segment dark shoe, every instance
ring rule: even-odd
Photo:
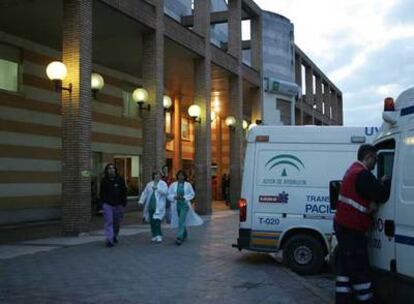
[[[106,243],[106,247],[109,248],[114,247],[114,244],[108,241]]]
[[[177,238],[175,241],[176,245],[179,246],[182,244],[182,240]]]
[[[113,237],[113,242],[114,244],[118,243],[118,241],[117,237]]]

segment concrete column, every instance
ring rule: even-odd
[[[243,149],[243,143],[244,139],[242,126],[243,114],[242,100],[243,96],[242,79],[238,76],[231,76],[229,80],[229,114],[236,118],[236,126],[230,130],[230,204],[231,208],[237,208],[237,203],[240,197],[242,173]]]
[[[165,124],[163,104],[164,80],[164,24],[163,20],[164,16],[164,0],[155,0],[156,16],[156,26],[154,31],[149,33],[144,34],[143,41],[143,56],[142,69],[143,87],[149,92],[149,103],[151,106],[151,111],[142,113],[144,119],[143,128],[144,145],[143,148],[143,181],[145,183],[151,180],[151,173],[155,170],[159,170],[165,163]]]
[[[174,148],[173,165],[173,169],[172,171],[174,177],[176,173],[176,172],[182,168],[182,151],[181,128],[181,101],[179,97],[175,97],[174,100],[174,119],[173,117],[174,125]]]
[[[91,184],[89,175],[91,154],[91,94],[92,50],[92,2],[76,0],[63,0],[63,36],[62,59],[69,73],[63,83],[64,87],[72,86],[72,92],[62,91],[62,149],[63,153],[62,166],[62,226],[64,235],[75,235],[81,232],[88,231],[91,217]]]
[[[320,76],[318,75],[317,74],[315,78],[316,80],[316,91],[315,98],[314,102],[315,102],[317,106],[316,110],[322,113],[322,105],[323,101],[322,92],[322,80]]]
[[[338,93],[338,98],[337,96],[338,101],[338,105],[339,119],[338,121],[340,125],[343,125],[343,103],[342,94]]]
[[[232,55],[239,59],[241,56],[242,51],[241,44],[241,15],[242,11],[241,10],[242,5],[241,4],[242,0],[229,0],[228,3],[229,16],[228,21],[228,52]]]
[[[242,7],[241,0],[229,0],[229,53],[237,58],[239,65],[239,70],[238,74],[229,77],[229,114],[236,118],[236,126],[230,130],[230,207],[235,210],[238,206],[237,203],[240,197],[242,173],[243,149],[243,139],[244,141],[242,124],[243,118],[243,83],[241,67],[242,61],[241,27],[241,19]]]
[[[199,0],[194,0],[194,12],[193,10],[194,18],[194,25],[193,30],[197,33],[201,35],[206,38],[211,36],[209,35],[210,27],[210,23],[211,1]],[[208,41],[208,44],[210,44],[210,41]]]
[[[211,177],[211,91],[211,61],[210,38],[210,17],[211,5],[210,1],[200,0],[196,0],[194,10],[194,31],[203,37],[205,42],[204,53],[204,58],[198,58],[194,60],[194,103],[200,106],[201,110],[201,123],[195,123],[195,175],[196,197],[196,209],[199,214],[211,214],[212,208]]]
[[[255,16],[250,20],[251,38],[251,64],[254,69],[258,70],[262,70],[262,64],[263,66],[262,57],[262,51],[263,53],[262,47],[263,43],[262,42],[262,18],[260,14],[259,16]]]
[[[92,1],[63,0],[63,39],[62,56],[63,62],[67,67],[68,73],[67,77],[63,82],[64,87],[72,86],[72,92],[62,91],[62,148],[63,152],[62,167],[62,226],[64,235],[76,235],[82,232],[88,231],[91,217],[91,187],[89,174],[91,159],[91,93],[90,80],[92,69]]]
[[[302,87],[302,60],[300,56],[295,55],[295,81],[298,86]]]
[[[306,86],[306,93],[305,91],[306,98],[305,100],[307,104],[313,106],[314,101],[313,90],[313,72],[311,67],[307,66],[305,66],[306,76],[305,74]]]
[[[251,123],[256,123],[256,120],[262,120],[262,91],[260,87],[258,88],[251,88],[250,95],[252,103],[251,110]]]
[[[332,89],[330,91],[330,102],[332,109],[332,120],[334,120],[336,126],[337,125],[339,124],[338,117],[337,97],[336,92],[336,91]]]
[[[252,17],[251,22],[251,53],[252,67],[259,71],[261,81],[263,77],[263,33],[262,14]],[[252,88],[250,92],[250,96],[252,104],[251,115],[251,122],[254,123],[258,120],[263,120],[263,115],[262,111],[263,105],[263,81],[262,81],[260,86],[256,88]]]
[[[295,81],[298,86],[302,89],[302,59],[299,55],[298,57],[295,53]],[[299,112],[297,116],[297,124],[303,125],[304,123],[304,118],[303,107],[302,105],[304,101],[304,97],[297,103],[298,107],[297,107]]]
[[[325,104],[325,114],[331,121],[330,114],[330,104],[331,106],[330,99],[330,87],[327,83],[323,82],[325,87],[324,90],[323,96],[323,100]]]
[[[222,120],[217,114],[215,121],[216,144],[216,148],[217,170],[217,185],[218,197],[221,201],[223,199],[222,196],[221,185],[222,187],[221,179],[223,172],[222,168],[223,166],[222,157],[223,159],[222,144]]]

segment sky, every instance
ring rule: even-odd
[[[344,115],[344,124],[350,126],[380,126],[382,122],[383,99],[388,96],[396,98],[404,90],[414,85],[414,0],[254,0],[262,9],[278,13],[288,18],[295,26],[295,42],[343,93]]]

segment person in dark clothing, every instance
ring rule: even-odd
[[[222,186],[221,184],[222,190],[222,195],[223,199],[226,203],[228,206],[229,200],[229,195],[230,183],[230,179],[229,175],[225,174],[222,177]]]
[[[122,220],[124,209],[127,203],[127,188],[124,179],[118,175],[118,171],[114,164],[110,163],[105,167],[103,180],[101,180],[100,199],[103,207],[104,217],[104,227],[106,239],[106,247],[113,247],[117,240],[119,233],[121,220]]]
[[[99,214],[100,207],[100,203],[98,198],[97,187],[97,179],[96,177],[92,177],[91,180],[91,201],[92,213],[95,214]]]
[[[389,188],[387,184],[391,180],[386,176],[382,177],[380,182],[371,172],[374,168],[377,161],[377,149],[371,145],[365,144],[360,146],[358,153],[358,161],[353,163],[347,170],[343,179],[338,200],[334,222],[334,227],[338,242],[338,274],[336,280],[336,304],[343,304],[353,303],[353,297],[356,298],[357,303],[373,303],[373,293],[372,284],[369,277],[369,265],[366,233],[372,224],[372,216],[378,205],[387,201],[389,196]]]

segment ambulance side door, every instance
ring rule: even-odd
[[[395,192],[396,202],[395,232],[396,252],[396,258],[397,272],[412,277],[414,276],[414,130],[409,130],[403,134],[399,145],[400,149],[399,154],[399,160],[398,169],[399,179],[395,185],[398,190]]]
[[[395,248],[394,237],[388,231],[392,227],[395,216],[395,200],[392,193],[386,203],[380,205],[378,210],[374,215],[373,224],[368,239],[368,243],[370,251],[370,259],[372,266],[388,271],[389,271],[393,260],[395,259]],[[395,154],[393,149],[378,150],[378,161],[375,174],[379,180],[384,174],[390,177],[394,177],[393,170],[394,168]]]

